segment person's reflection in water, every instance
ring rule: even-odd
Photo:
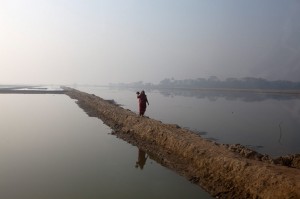
[[[136,168],[140,167],[141,171],[142,170],[145,164],[148,157],[144,151],[139,149],[138,154],[138,161],[137,161],[135,166]]]

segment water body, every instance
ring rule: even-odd
[[[289,154],[300,153],[300,96],[295,95],[242,92],[199,91],[193,90],[166,90],[145,90],[151,105],[147,108],[146,115],[166,123],[178,124],[182,127],[191,129],[199,134],[204,138],[214,140],[220,143],[231,144],[241,144],[262,153],[275,157]],[[136,112],[138,111],[137,101],[135,92],[138,90],[122,89],[116,89],[105,87],[80,87],[77,89],[97,95],[105,99],[113,99],[126,108]]]
[[[111,135],[111,129],[102,123],[100,119],[88,117],[85,112],[78,107],[75,102],[66,95],[40,94],[33,95],[25,94],[0,94],[0,101],[1,110],[0,119],[0,161],[0,198],[21,199],[30,199],[34,198],[45,199],[84,199],[106,198],[115,199],[135,199],[159,198],[163,199],[200,198],[212,198],[205,191],[168,169],[161,166],[137,148]]]

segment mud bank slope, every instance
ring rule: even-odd
[[[66,89],[66,94],[72,98],[77,100],[78,105],[85,110],[88,115],[99,118],[114,130],[115,135],[137,146],[151,155],[155,156],[155,160],[184,176],[194,183],[198,184],[214,196],[218,198],[281,198],[300,198],[300,169],[283,166],[274,164],[275,161],[266,156],[261,155],[253,151],[250,151],[239,145],[223,145],[203,139],[197,135],[176,125],[164,124],[159,121],[153,119],[140,117],[132,112],[116,105],[110,101],[106,101],[99,97],[72,89]],[[297,165],[300,159],[298,156],[287,158],[290,165]],[[283,157],[277,161],[281,163],[285,162]]]

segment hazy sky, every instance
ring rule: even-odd
[[[266,78],[272,80],[278,79],[300,81],[300,0],[144,0],[0,0],[0,84],[28,83],[83,84],[106,84],[110,82],[132,82],[141,80],[156,83],[167,77],[178,79],[218,76],[221,80],[230,77],[244,77],[249,76]]]

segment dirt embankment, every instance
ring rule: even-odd
[[[217,198],[268,198],[272,199],[279,198],[300,198],[300,171],[299,167],[300,157],[296,155],[274,160],[267,156],[263,156],[240,145],[223,145],[203,139],[199,136],[191,132],[176,125],[168,124],[164,124],[156,120],[139,116],[131,111],[118,106],[110,101],[106,101],[99,97],[72,89],[67,89],[66,94],[72,98],[77,100],[78,105],[85,110],[89,116],[97,117],[113,129],[115,135],[137,146],[151,155],[154,156],[156,161],[186,177],[191,181],[199,185]],[[275,164],[281,164],[299,168],[293,168]]]

